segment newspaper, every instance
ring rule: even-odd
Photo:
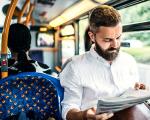
[[[110,112],[115,112],[131,107],[138,104],[142,103],[147,100],[150,99],[150,90],[142,90],[128,89],[128,90],[124,92],[124,93],[119,96],[115,97],[103,98],[98,100],[97,106],[97,110],[96,112],[97,114],[101,113]]]

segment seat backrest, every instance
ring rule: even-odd
[[[51,118],[55,118],[57,120],[61,120],[61,110],[60,103],[63,98],[63,89],[60,84],[59,80],[55,78],[45,74],[32,72],[29,72],[25,73],[21,73],[17,75],[8,77],[0,80],[0,119],[5,119],[10,116],[18,114],[20,112],[24,112],[33,111],[39,115],[40,119],[44,119],[45,120],[51,117]]]

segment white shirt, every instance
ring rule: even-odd
[[[73,57],[71,62],[68,63],[64,69],[60,74],[60,80],[61,84],[64,88],[64,99],[62,102],[62,116],[64,120],[66,119],[67,112],[71,109],[74,108],[81,110],[84,110],[92,107],[96,107],[98,99],[104,97],[109,97],[116,96],[122,93],[126,90],[131,87],[134,87],[135,82],[138,82],[139,80],[137,69],[136,62],[133,57],[129,55],[126,53],[120,51],[117,58],[113,61],[111,65],[104,59],[97,54],[93,48],[89,51],[82,55]]]

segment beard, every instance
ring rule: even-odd
[[[120,48],[121,47],[115,48],[112,47],[105,50],[100,46],[99,46],[97,42],[95,40],[95,49],[98,54],[106,60],[109,61],[115,60],[118,55]]]

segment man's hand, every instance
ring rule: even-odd
[[[113,115],[113,113],[105,113],[96,115],[96,108],[91,108],[85,111],[83,111],[83,120],[106,120],[112,117]]]
[[[144,90],[149,88],[145,85],[141,83],[135,83],[135,84],[134,88],[137,90],[142,89]]]

